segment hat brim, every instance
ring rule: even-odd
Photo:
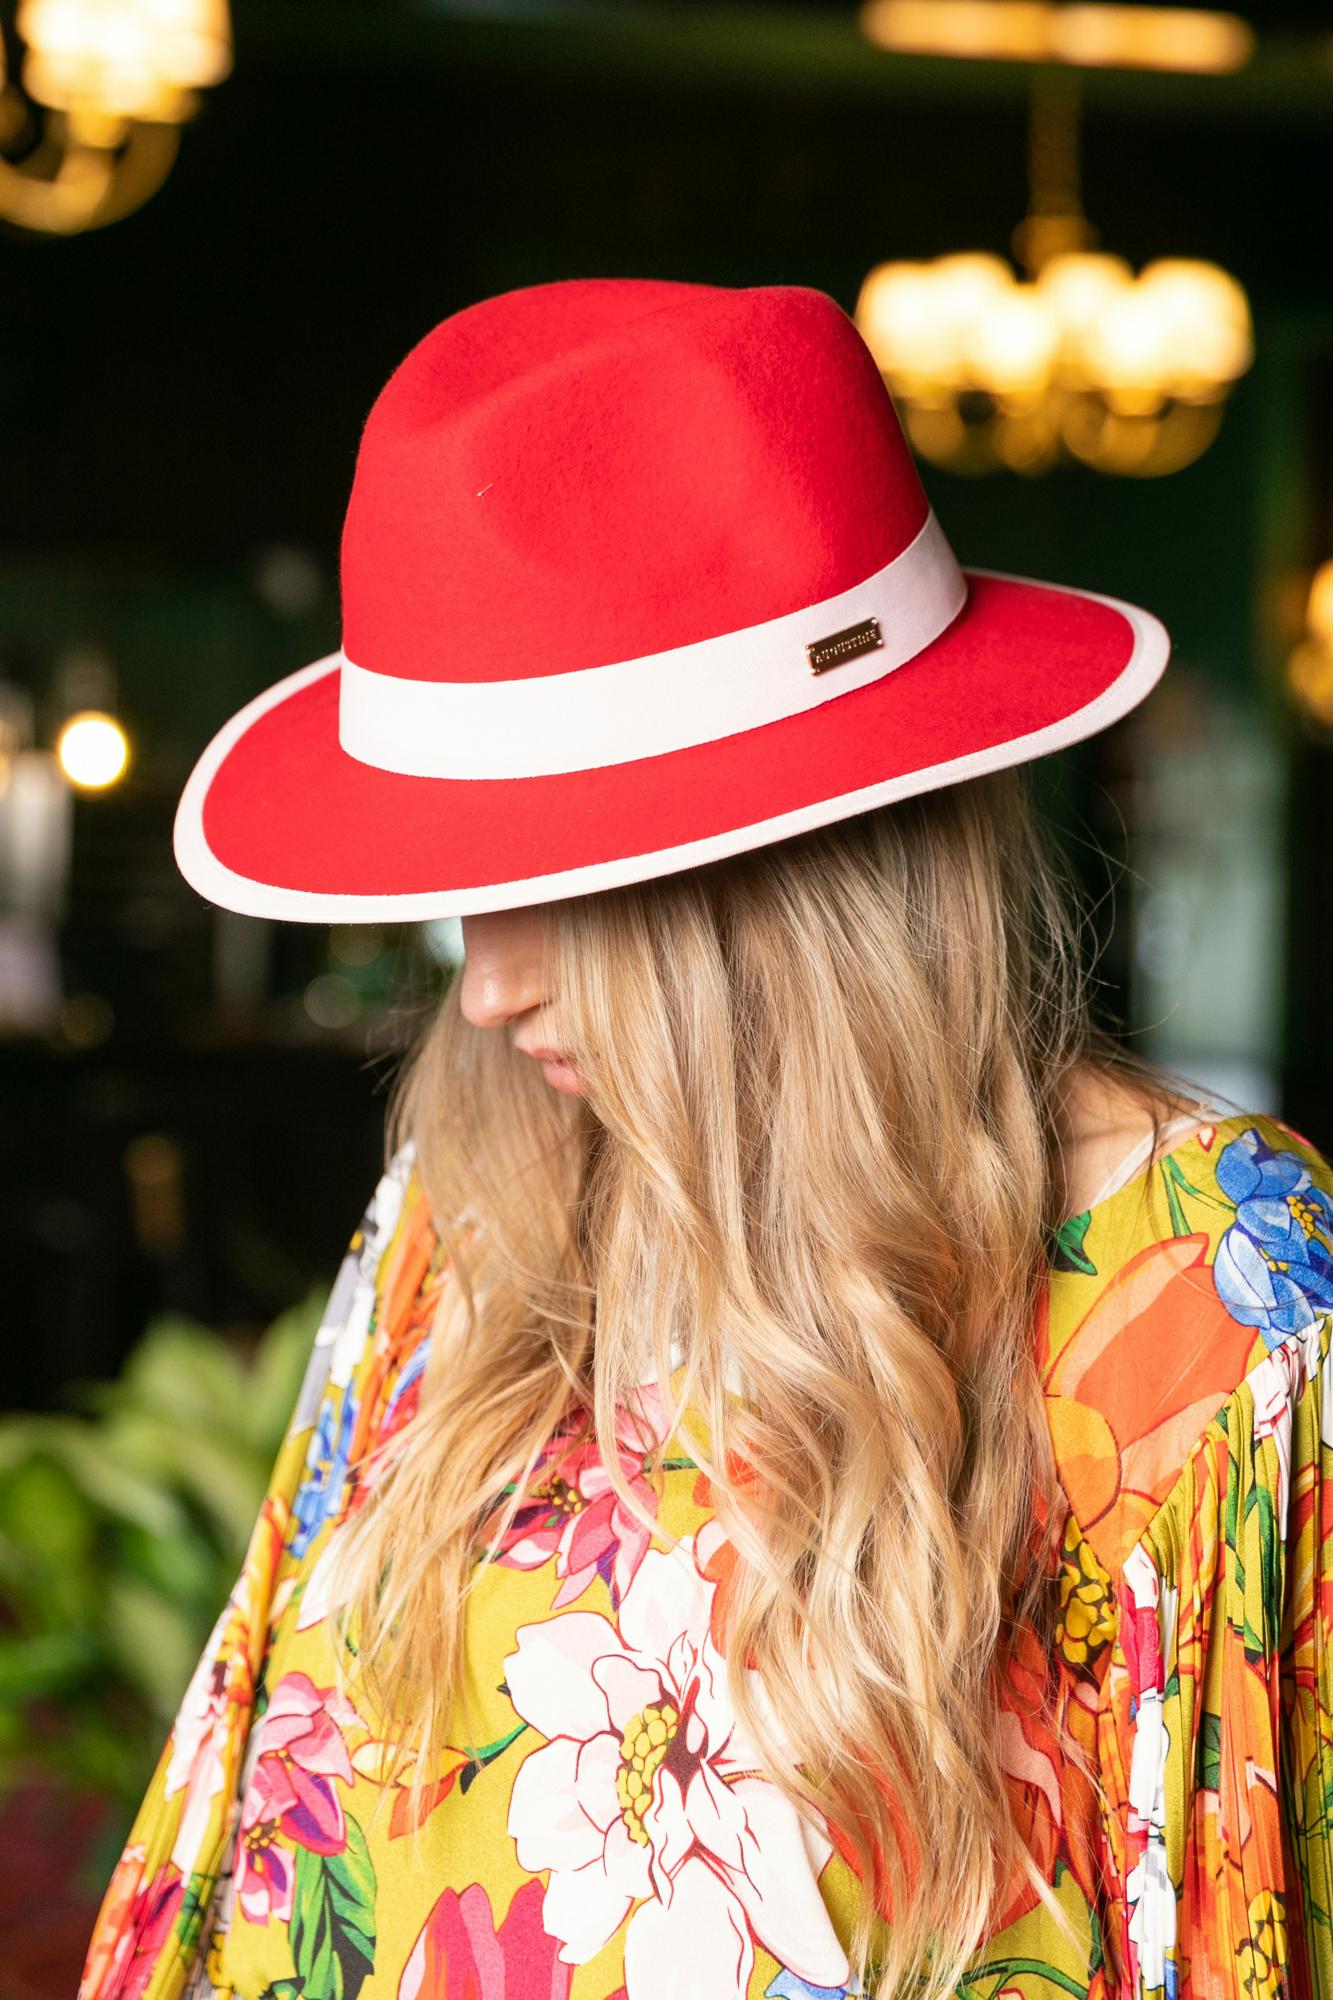
[[[1166,630],[1153,615],[1120,600],[984,571],[968,571],[969,601],[945,633],[903,667],[811,710],[721,740],[589,771],[506,779],[446,779],[390,773],[355,759],[339,745],[337,654],[280,679],[237,712],[211,740],[184,787],[175,818],[174,851],[184,877],[206,899],[237,913],[307,922],[411,921],[508,909],[649,879],[733,855],[890,802],[1048,754],[1101,730],[1136,706],[1159,678],[1170,650]]]

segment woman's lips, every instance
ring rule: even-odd
[[[522,1050],[541,1064],[545,1079],[552,1088],[567,1094],[582,1095],[582,1083],[575,1066],[558,1051],[546,1048]]]

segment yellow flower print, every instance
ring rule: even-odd
[[[1248,1936],[1241,1945],[1238,1957],[1242,1992],[1254,2000],[1276,2000],[1283,1986],[1288,1956],[1285,1908],[1282,1897],[1274,1892],[1262,1891],[1250,1903],[1248,1913]]]
[[[1089,1664],[1113,1635],[1115,1627],[1115,1609],[1110,1580],[1071,1514],[1066,1524],[1062,1543],[1059,1587],[1061,1611],[1056,1634],[1058,1648],[1067,1663],[1078,1668]]]

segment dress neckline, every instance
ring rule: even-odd
[[[1134,1190],[1139,1190],[1155,1170],[1198,1142],[1200,1134],[1210,1131],[1216,1132],[1231,1124],[1243,1125],[1261,1114],[1240,1111],[1223,1113],[1216,1107],[1201,1104],[1170,1120],[1161,1130],[1136,1143],[1102,1184],[1096,1197],[1062,1220],[1061,1228],[1085,1215],[1095,1215]],[[1163,1139],[1177,1133],[1171,1144],[1158,1151]]]

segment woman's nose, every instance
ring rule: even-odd
[[[517,910],[462,919],[465,956],[460,985],[460,1009],[465,1019],[478,1028],[500,1027],[543,1002],[541,986],[541,944],[540,919],[535,911]]]

